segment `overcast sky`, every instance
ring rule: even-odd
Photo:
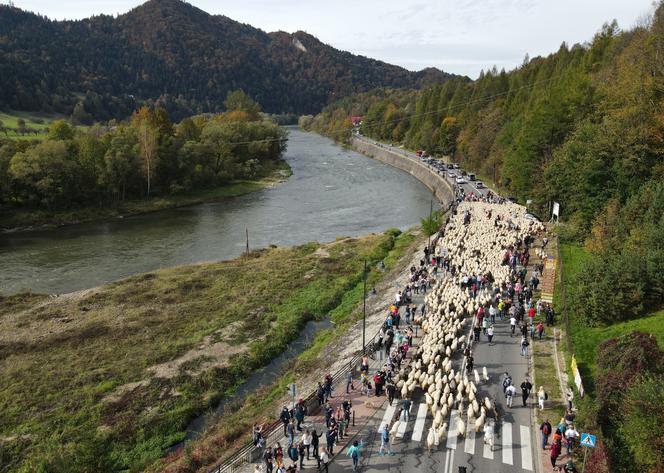
[[[269,31],[283,30],[289,32],[303,30],[337,48],[379,59],[414,70],[430,66],[475,78],[481,70],[495,66],[509,70],[521,64],[526,52],[532,57],[555,52],[564,40],[569,44],[590,40],[604,22],[616,19],[622,29],[628,29],[653,9],[652,0],[342,0],[191,0],[190,3],[210,13],[225,15],[233,19]],[[139,0],[13,0],[16,6],[43,14],[54,19],[75,19],[102,13],[113,14],[123,13],[143,2]]]

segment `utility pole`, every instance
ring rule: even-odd
[[[365,340],[366,322],[366,294],[367,272],[367,261],[365,258],[364,263],[364,270],[363,293],[363,321],[362,336],[363,354],[366,354],[366,344]]]
[[[249,242],[248,229],[247,227],[245,228],[246,234],[246,256],[250,255],[249,254]]]
[[[429,224],[432,225],[432,216],[433,202],[433,198],[430,202],[430,209],[429,220]],[[431,241],[431,235],[428,231],[427,233],[429,233],[428,240],[428,247],[430,251]]]

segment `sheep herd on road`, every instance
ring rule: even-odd
[[[489,382],[489,372],[485,366],[482,371],[482,379],[475,369],[470,380],[464,364],[456,371],[453,366],[454,355],[471,343],[466,332],[468,318],[474,316],[480,307],[487,307],[495,301],[495,288],[510,283],[510,267],[503,264],[505,252],[518,241],[533,236],[544,228],[540,222],[525,217],[525,208],[513,203],[496,204],[481,202],[461,202],[450,218],[436,246],[446,251],[454,271],[443,273],[425,299],[426,314],[415,318],[415,323],[421,326],[423,335],[412,363],[398,372],[395,382],[402,398],[411,397],[417,387],[422,390],[433,421],[427,436],[427,446],[430,452],[445,437],[448,430],[447,420],[452,409],[458,409],[456,431],[459,436],[464,437],[468,429],[483,430],[487,416],[492,411],[493,401],[487,397],[480,399],[477,388],[481,381]],[[485,283],[473,288],[463,283],[464,277],[473,276],[483,277]],[[396,420],[390,431],[394,438],[400,421]]]

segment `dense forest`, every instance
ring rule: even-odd
[[[280,159],[286,148],[286,132],[275,123],[262,118],[259,105],[239,90],[228,94],[225,104],[228,111],[214,116],[194,116],[173,125],[165,109],[144,107],[135,112],[129,120],[112,127],[92,127],[86,131],[78,131],[65,121],[57,121],[50,125],[48,137],[42,141],[0,140],[0,209],[39,208],[53,210],[82,206],[111,206],[127,199],[173,194],[219,186],[236,179],[253,179],[262,175],[265,169]]]
[[[533,210],[548,221],[552,202],[560,202],[563,224],[558,227],[562,241],[584,242],[589,254],[570,285],[569,309],[582,325],[601,327],[644,316],[663,307],[664,290],[664,5],[660,2],[651,17],[630,30],[622,32],[614,21],[603,26],[590,42],[571,46],[563,43],[557,52],[546,57],[526,58],[521,66],[508,72],[494,68],[482,73],[475,82],[458,78],[411,93],[386,89],[349,97],[329,105],[317,116],[301,120],[305,126],[340,140],[348,140],[352,129],[350,116],[363,116],[360,132],[375,139],[397,143],[455,161],[523,202],[533,199]],[[646,425],[623,412],[596,416],[607,438],[607,447],[614,471],[661,471],[664,455],[660,442],[643,442],[643,436],[618,436],[616,425]],[[652,397],[653,378],[643,363],[630,364],[638,393]],[[604,393],[598,392],[598,402],[622,395],[613,379]],[[608,456],[605,463],[595,462],[592,471],[608,471]],[[642,353],[629,359],[640,360],[651,355]]]
[[[270,113],[316,113],[332,99],[381,86],[414,87],[443,81],[450,76],[433,68],[414,73],[400,67],[334,49],[302,31],[292,34],[283,32],[267,33],[223,16],[211,15],[180,0],[152,0],[116,18],[102,15],[79,21],[55,21],[12,7],[0,6],[0,108],[63,113],[84,124],[116,118],[125,118],[141,105],[164,108],[176,119],[204,112],[218,112],[228,91],[241,88],[257,101]]]

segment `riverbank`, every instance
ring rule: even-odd
[[[231,455],[251,439],[251,425],[256,422],[270,424],[277,419],[282,406],[291,402],[287,388],[290,383],[297,383],[298,396],[305,397],[316,389],[317,384],[326,373],[334,373],[346,365],[351,358],[362,348],[361,342],[363,307],[363,282],[359,281],[352,289],[346,292],[340,304],[329,313],[334,326],[320,332],[310,347],[296,358],[287,368],[281,372],[277,381],[256,391],[243,402],[234,404],[218,415],[216,420],[198,441],[191,443],[184,449],[153,465],[147,472],[185,473],[201,471],[210,471],[210,467]],[[428,239],[420,229],[413,229],[399,235],[383,260],[384,270],[370,264],[367,280],[366,341],[370,340],[378,331],[385,319],[386,302],[394,296],[395,288],[406,284],[410,266],[419,264],[420,251]],[[342,386],[336,387],[341,392]]]
[[[291,248],[270,248],[231,261],[185,266],[138,275],[112,284],[58,297],[24,294],[0,298],[0,405],[5,406],[0,433],[0,462],[7,471],[32,470],[38,465],[47,465],[50,471],[83,471],[93,467],[102,471],[141,470],[161,456],[165,449],[184,438],[187,422],[215,404],[250,374],[276,357],[299,332],[307,320],[320,319],[331,313],[336,324],[344,321],[340,314],[349,305],[354,308],[365,259],[373,266],[387,257],[400,240],[395,231],[358,238],[346,238],[324,245],[312,243]]]
[[[244,180],[234,181],[224,186],[212,189],[205,189],[188,193],[144,199],[130,200],[121,203],[116,207],[87,207],[50,212],[42,210],[19,209],[0,212],[0,232],[7,233],[21,231],[40,230],[84,223],[145,214],[175,208],[222,200],[243,195],[273,186],[293,175],[289,164],[282,160],[273,164],[270,168],[266,169],[263,176],[255,180]]]

